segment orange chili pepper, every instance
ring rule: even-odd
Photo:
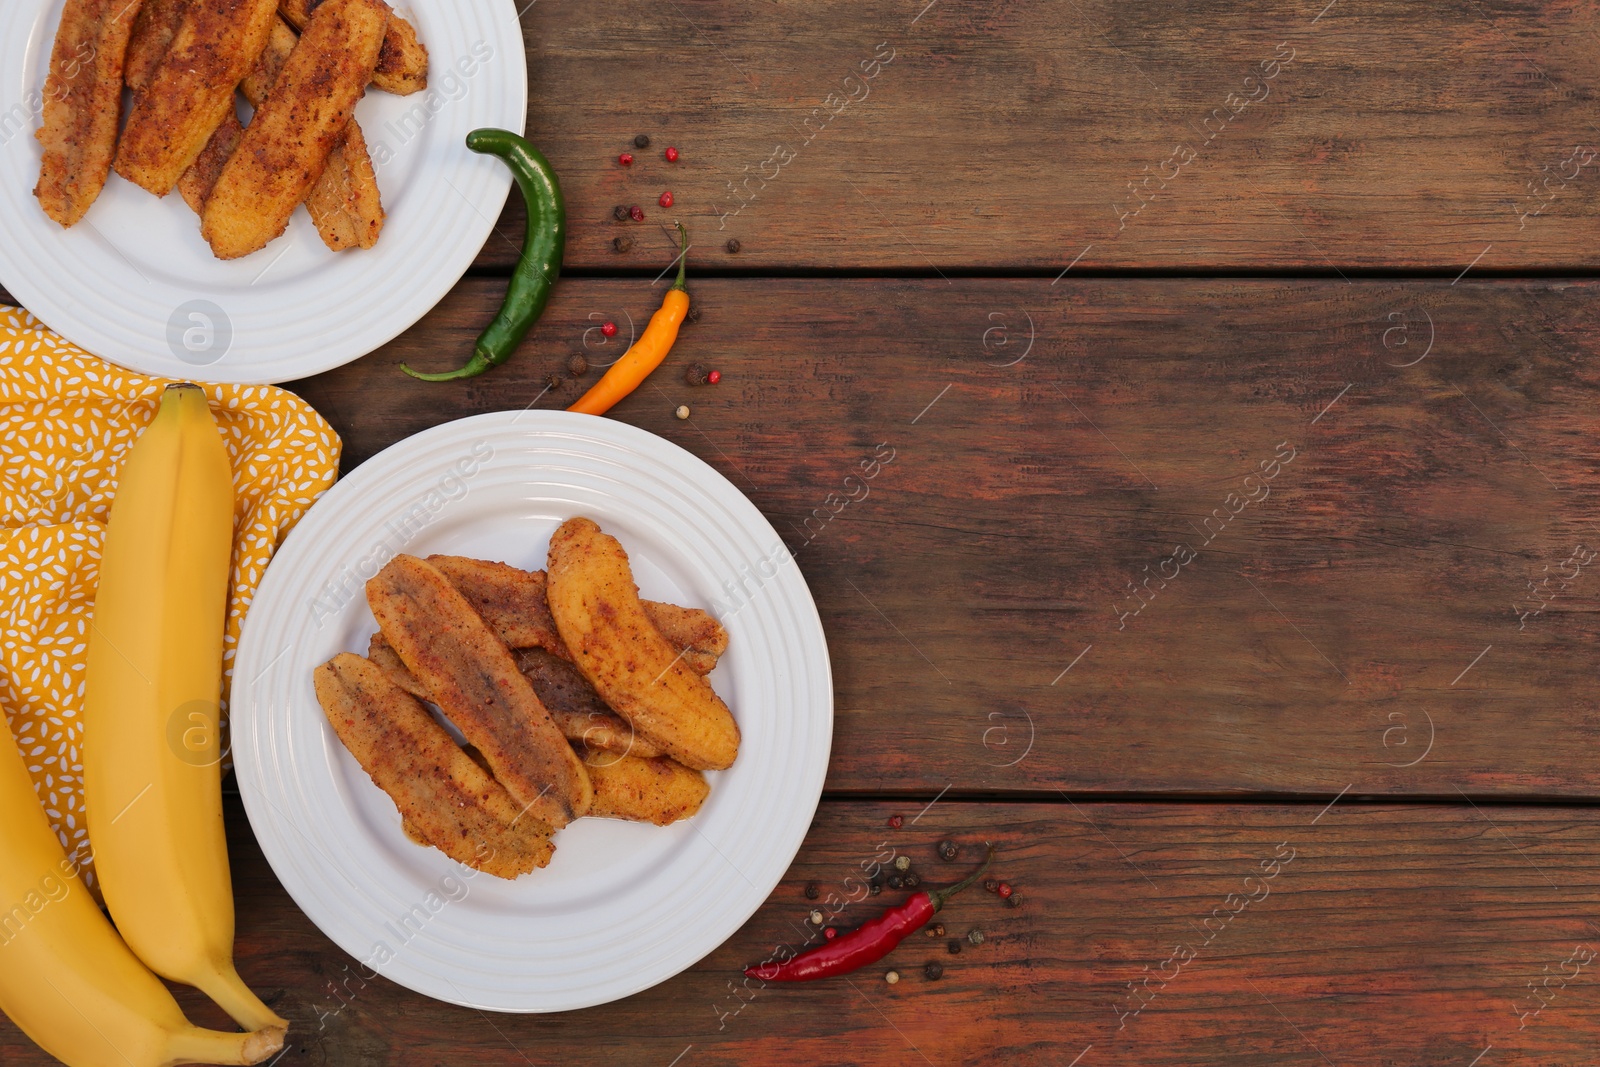
[[[664,360],[672,348],[690,306],[690,300],[685,288],[687,235],[682,223],[677,223],[684,250],[676,282],[667,293],[661,307],[652,317],[645,331],[596,384],[567,410],[601,416],[637,388]]]

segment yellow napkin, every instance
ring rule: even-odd
[[[122,458],[152,417],[167,381],[122,370],[68,343],[24,311],[0,306],[0,702],[35,781],[41,799],[67,850],[89,857],[81,787],[80,735],[87,635],[96,590],[99,549]],[[235,540],[224,658],[230,676],[242,619],[266,565],[285,533],[336,480],[341,443],[335,432],[309,405],[288,392],[269,386],[203,385],[232,457],[236,493]]]

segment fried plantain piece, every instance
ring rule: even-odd
[[[391,11],[391,16],[372,81],[374,86],[383,91],[400,96],[410,95],[426,88],[429,62],[427,50],[422,44],[414,27],[397,13]],[[280,0],[279,9],[281,14],[294,28],[302,30],[319,6],[319,0]]]
[[[316,695],[335,732],[370,777],[397,804],[407,835],[475,869],[510,879],[549,864],[554,844],[536,823],[520,818],[521,807],[499,783],[464,751],[420,703],[390,683],[378,666],[354,654],[342,653],[313,672]]]
[[[572,657],[558,634],[548,605],[546,572],[522,570],[503,563],[453,556],[433,555],[427,559],[441,570],[512,648],[541,648],[569,661]],[[728,647],[728,632],[706,611],[645,600],[644,609],[664,638],[683,654],[683,661],[698,673],[709,674]]]
[[[235,105],[234,91],[255,64],[266,43],[274,18],[274,0],[208,0],[189,4],[171,44],[145,89],[137,95],[118,147],[114,165],[118,174],[160,197],[169,194]]]
[[[620,754],[633,754],[648,758],[662,755],[657,745],[641,736],[623,719],[610,710],[571,664],[541,649],[527,649],[513,652],[519,667],[563,735],[569,740]],[[432,695],[409,671],[381,634],[377,633],[370,638],[368,658],[384,670],[394,684],[417,698],[432,702]]]
[[[639,599],[626,552],[617,540],[603,533],[593,521],[579,517],[566,521],[552,538],[549,555],[548,601],[557,626],[579,669],[608,705],[671,756],[692,769],[723,769],[733,764],[741,735],[731,712],[706,679],[681,662],[682,656],[658,631]]]
[[[139,14],[140,0],[67,0],[55,37],[43,97],[43,123],[36,135],[43,148],[40,176],[34,192],[46,214],[63,227],[71,227],[81,220],[101,193],[111,169],[121,115],[125,55],[135,21]]]
[[[333,147],[341,141],[374,69],[388,10],[381,0],[326,0],[317,9],[216,185],[202,218],[202,233],[219,259],[234,259],[256,252],[283,233],[296,206],[305,200],[323,171]]]
[[[184,16],[189,0],[145,0],[134,24],[126,53],[124,68],[124,80],[127,87],[137,93],[146,89],[167,52]]]
[[[210,195],[223,169],[242,139],[244,128],[235,112],[227,115],[195,162],[179,179],[178,189],[183,199],[197,215],[203,212],[205,201]]]
[[[326,165],[304,202],[325,245],[335,252],[354,247],[372,248],[378,239],[386,217],[365,138],[357,121],[352,117],[340,141],[329,154]],[[261,109],[299,39],[294,30],[281,17],[276,19],[267,45],[255,69],[240,85],[241,92],[253,107]]]
[[[695,816],[711,789],[702,774],[666,757],[650,758],[586,749],[582,757],[594,784],[595,799],[589,816],[650,823],[663,826]]]
[[[592,800],[592,788],[584,768],[513,659],[511,652],[437,569],[415,556],[397,555],[366,586],[367,600],[388,644],[451,721],[494,768],[495,776],[519,803],[528,806],[528,815],[555,830],[587,812]]]

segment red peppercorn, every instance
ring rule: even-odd
[[[631,166],[634,161],[634,156],[630,153],[622,153],[618,158],[618,162],[623,166]]]
[[[1014,891],[1012,886],[1006,882],[1000,882],[997,887],[996,891],[1002,899],[1010,898]]]
[[[837,929],[830,926],[824,929],[823,933],[826,940],[831,941],[835,939],[838,935]]]
[[[638,206],[632,206],[629,211],[630,217],[635,221],[643,221],[645,217],[643,209]]]
[[[709,383],[714,385],[719,383],[722,377],[720,371],[716,370],[711,370],[706,379]]]
[[[664,208],[670,208],[673,204],[674,200],[673,195],[669,190],[661,194],[658,203]]]
[[[615,323],[607,321],[601,327],[602,334],[608,338],[616,335],[618,329]]]
[[[677,148],[669,146],[665,151],[665,159],[669,162],[676,162],[679,158],[679,152]]]
[[[899,829],[903,824],[903,817],[897,814],[890,817],[887,822],[889,827],[893,829]]]

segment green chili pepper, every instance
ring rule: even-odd
[[[469,134],[465,142],[470,150],[499,157],[511,168],[526,203],[527,227],[523,250],[500,313],[478,339],[471,360],[459,370],[434,374],[417,372],[402,364],[402,371],[424,381],[444,381],[471,378],[508,361],[544,310],[562,265],[566,232],[566,208],[557,178],[547,159],[525,138],[503,129],[479,129]]]

